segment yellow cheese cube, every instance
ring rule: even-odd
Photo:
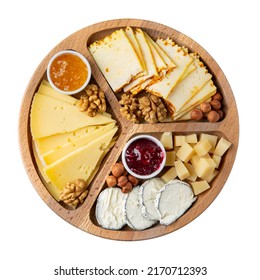
[[[216,165],[217,170],[219,168],[222,157],[220,156],[216,156],[218,155],[213,154],[212,159],[215,161]]]
[[[181,146],[186,142],[185,135],[175,135],[174,138],[174,146]]]
[[[231,145],[231,142],[230,142],[224,138],[222,137],[217,144],[217,145],[214,151],[214,154],[218,156],[223,156],[223,155],[228,149]]]
[[[172,151],[166,151],[166,161],[165,166],[174,166],[175,156],[176,158],[176,153],[173,149]]]
[[[181,160],[177,160],[179,161],[175,161],[175,165],[177,176],[181,179],[179,180],[183,180],[189,177],[190,175],[189,171],[188,170],[184,164]]]
[[[193,133],[195,134],[186,135],[185,138],[185,140],[187,143],[194,144],[198,142],[197,139],[197,134]]]
[[[216,165],[213,159],[209,158],[200,158],[200,159],[195,168],[195,171],[198,176],[199,177],[201,178],[210,176],[213,172],[216,166]]]
[[[192,164],[188,163],[184,163],[190,174],[190,176],[186,178],[191,181],[196,181],[197,177],[197,175],[195,171],[195,169]]]
[[[204,180],[200,181],[192,182],[190,183],[192,188],[195,195],[197,195],[205,191],[210,188],[210,186],[207,181]]]
[[[181,147],[176,154],[180,160],[181,159],[184,162],[188,162],[194,153],[194,151],[192,147],[187,143],[185,142]]]
[[[201,140],[194,146],[194,150],[200,157],[208,153],[209,151],[212,147],[208,139],[206,138]]]
[[[203,177],[204,181],[205,180],[209,183],[218,175],[219,171],[215,169],[211,175],[206,177]]]
[[[214,150],[217,142],[218,137],[215,135],[208,134],[202,133],[200,136],[200,140],[206,139],[210,142],[211,146],[211,149],[208,151],[211,153],[213,153]]]
[[[172,167],[162,175],[161,178],[165,183],[167,183],[171,180],[175,179],[177,177],[176,168],[174,167]]]
[[[191,157],[190,161],[194,168],[196,168],[198,161],[199,163],[200,157],[196,154],[195,154]]]
[[[172,133],[170,132],[164,132],[161,136],[160,140],[166,150],[170,150],[173,149],[173,140]]]

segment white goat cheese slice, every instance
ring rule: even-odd
[[[137,186],[128,194],[125,205],[126,221],[127,225],[133,229],[138,230],[143,230],[148,228],[155,224],[158,221],[150,220],[144,217],[143,212],[143,207],[141,203],[140,202],[140,197],[141,187]]]
[[[160,215],[160,223],[163,225],[168,225],[176,221],[179,217],[183,215],[196,199],[193,193],[192,189],[189,184],[179,180],[172,180],[166,184],[158,193],[157,197],[155,201],[156,208],[157,208]]]
[[[125,205],[127,194],[123,193],[120,188],[105,188],[99,195],[97,200],[96,211],[96,217],[98,222],[103,228],[115,230],[121,229],[126,223],[125,209]]]
[[[143,215],[148,219],[157,221],[160,220],[160,216],[155,206],[154,201],[158,192],[165,184],[163,180],[159,178],[154,178],[144,182],[141,187],[142,188],[142,192],[141,196],[142,202],[144,208]]]

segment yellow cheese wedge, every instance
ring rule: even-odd
[[[162,97],[166,99],[176,85],[178,83],[188,67],[193,61],[192,57],[186,52],[185,52],[183,48],[174,43],[170,38],[166,40],[159,38],[156,42],[166,53],[174,62],[176,66],[173,70],[168,72],[166,76],[161,80],[147,87],[148,91],[154,94]]]
[[[129,91],[133,88],[141,84],[148,79],[155,76],[158,76],[158,74],[154,58],[152,52],[148,43],[142,30],[137,28],[135,34],[135,36],[141,49],[146,66],[147,74],[143,76],[133,80],[132,82],[128,84],[123,88],[125,92]]]
[[[196,67],[196,69],[190,73],[187,77],[179,82],[174,89],[167,98],[167,102],[174,112],[178,112],[184,105],[186,105],[193,96],[198,93],[201,88],[212,78],[212,76],[207,70],[197,57],[196,56],[193,62]]]
[[[93,141],[87,145],[80,148],[67,155],[59,160],[50,165],[46,167],[45,171],[47,176],[54,185],[61,190],[63,189],[67,182],[73,182],[78,179],[82,179],[87,181],[96,167],[104,151],[109,145],[113,137],[117,130],[115,127],[114,129],[105,134]]]
[[[54,98],[72,105],[76,105],[77,99],[73,97],[68,95],[62,94],[56,91],[52,88],[48,86],[43,83],[39,86],[38,93],[43,95],[46,96]]]
[[[61,133],[73,131],[86,126],[101,125],[109,123],[114,121],[112,119],[102,114],[98,114],[94,117],[90,117],[84,112],[80,112],[78,107],[72,105],[56,99],[36,93],[31,107],[31,117],[30,115],[31,132],[34,139],[45,137],[56,134]]]
[[[118,91],[132,80],[133,77],[144,71],[142,63],[133,47],[125,33],[123,29],[118,29],[108,36],[103,39],[93,43],[89,46],[89,50],[91,53],[101,71],[114,91],[116,92]]]
[[[46,165],[49,165],[77,149],[90,143],[97,138],[101,136],[111,130],[115,127],[115,123],[112,123],[104,126],[100,126],[95,130],[91,132],[87,133],[81,137],[78,138],[73,141],[69,142],[65,144],[59,148],[54,150],[52,150],[42,155],[42,157]]]

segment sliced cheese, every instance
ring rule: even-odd
[[[53,184],[58,188],[62,190],[67,182],[73,182],[78,179],[82,179],[86,181],[90,177],[105,149],[110,144],[111,140],[116,132],[118,128],[115,128],[107,133],[98,138],[87,145],[80,148],[67,155],[59,160],[48,166],[45,169],[46,174]]]
[[[59,100],[54,99],[48,96],[46,96],[36,93],[31,107],[31,114],[30,118],[31,128],[31,132],[34,139],[45,137],[56,134],[61,133],[73,131],[86,126],[101,125],[109,123],[114,121],[112,119],[102,114],[98,114],[94,117],[89,117],[86,112],[80,112],[77,107]]]
[[[177,67],[172,70],[168,72],[166,76],[161,80],[147,87],[148,91],[154,94],[162,97],[166,99],[176,85],[177,84],[188,67],[192,62],[192,57],[188,53],[183,50],[183,48],[174,43],[170,38],[166,40],[159,38],[156,42],[166,53],[173,61]]]
[[[111,130],[115,127],[115,123],[111,123],[104,126],[100,126],[95,130],[91,132],[87,133],[81,137],[78,138],[74,141],[69,142],[60,147],[60,148],[52,150],[42,155],[42,157],[46,165],[49,165],[63,157],[68,154],[83,146],[88,144],[104,134]]]
[[[52,88],[46,85],[44,84],[46,83],[42,83],[39,88],[37,93],[60,100],[72,105],[76,105],[77,101],[77,99],[73,97],[68,95],[62,94],[56,91]]]
[[[90,45],[89,49],[98,66],[112,88],[115,92],[119,91],[123,87],[131,81],[133,77],[141,73],[145,70],[137,54],[129,40],[123,29],[118,29],[108,36],[101,40],[95,42]]]
[[[178,112],[183,106],[187,104],[192,97],[199,92],[199,91],[212,77],[212,76],[207,70],[204,65],[200,62],[199,58],[195,57],[194,58],[194,64],[196,67],[196,69],[190,73],[187,77],[179,82],[174,89],[167,98],[168,105],[169,105],[174,112]]]
[[[158,76],[158,74],[154,58],[150,47],[148,43],[142,30],[137,28],[135,34],[137,40],[141,49],[146,66],[147,72],[147,74],[134,80],[130,83],[124,87],[124,91],[127,92],[131,90],[133,88],[141,84],[148,79],[155,76]]]

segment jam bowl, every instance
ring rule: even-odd
[[[76,51],[72,50],[64,50],[55,54],[50,60],[47,67],[47,77],[50,84],[55,90],[63,94],[72,95],[77,93],[83,90],[88,84],[90,80],[91,76],[91,68],[89,63],[87,59],[80,53]]]
[[[150,135],[140,135],[135,137],[134,137],[129,140],[124,147],[122,151],[122,162],[127,172],[139,179],[149,179],[154,177],[158,175],[162,170],[165,164],[166,160],[166,154],[165,149],[161,142],[156,138]]]

